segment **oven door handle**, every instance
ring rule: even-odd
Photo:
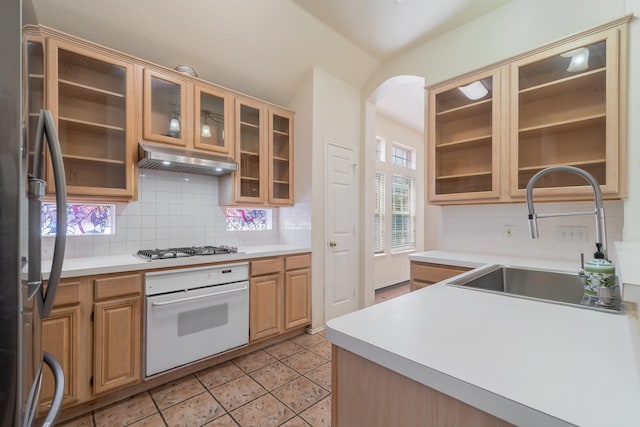
[[[174,300],[162,302],[152,302],[152,306],[159,307],[190,301],[211,297],[246,291],[249,287],[245,286],[244,287],[236,289],[218,292],[201,295],[197,296],[189,297],[182,298]]]

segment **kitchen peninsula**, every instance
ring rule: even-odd
[[[637,425],[639,419],[640,383],[637,312],[635,303],[625,303],[625,314],[614,314],[452,287],[442,282],[394,299],[329,321],[326,335],[334,345],[333,372],[334,383],[333,426],[351,426],[356,418],[361,425],[392,425],[400,420],[406,425],[465,425],[626,426]],[[429,257],[423,257],[424,262],[440,259],[450,265],[478,267],[469,255],[451,259],[450,254],[436,251]],[[522,266],[535,267],[531,260],[520,259]],[[518,259],[510,258],[508,262],[517,266]],[[383,386],[386,393],[377,393]]]

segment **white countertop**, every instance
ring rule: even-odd
[[[310,248],[299,247],[287,245],[265,245],[261,246],[238,247],[239,253],[207,256],[197,256],[162,260],[146,261],[133,255],[122,255],[74,258],[64,258],[62,277],[74,277],[130,271],[135,271],[184,266],[190,266],[209,263],[230,262],[241,260],[306,252],[311,252]],[[51,264],[51,260],[42,260],[42,271],[43,279],[48,279]]]
[[[640,381],[637,310],[629,303],[624,314],[615,314],[446,286],[440,283],[329,321],[327,325],[327,336],[335,344],[417,381],[519,426],[535,425],[556,426],[640,426]],[[415,260],[472,266],[468,263],[485,263],[489,258],[473,258],[473,254],[455,254],[433,251],[410,256]],[[525,266],[561,269],[561,263],[537,260],[524,265],[509,257],[498,257],[487,262]],[[565,270],[573,271],[574,263],[565,263]]]
[[[618,269],[617,273],[619,277],[619,281],[623,286],[623,296],[625,301],[632,301],[640,304],[640,242],[622,241],[624,242],[615,242],[616,252],[618,260]]]

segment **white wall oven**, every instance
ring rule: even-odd
[[[187,364],[248,343],[249,321],[249,301],[248,262],[206,267],[150,272],[145,275],[146,314],[145,318],[146,340],[146,353],[145,376],[148,377],[179,366]]]

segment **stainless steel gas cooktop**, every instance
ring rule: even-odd
[[[137,256],[147,261],[166,259],[185,257],[224,254],[238,253],[237,247],[221,245],[222,246],[199,246],[158,249],[147,249],[139,250],[136,255]]]

